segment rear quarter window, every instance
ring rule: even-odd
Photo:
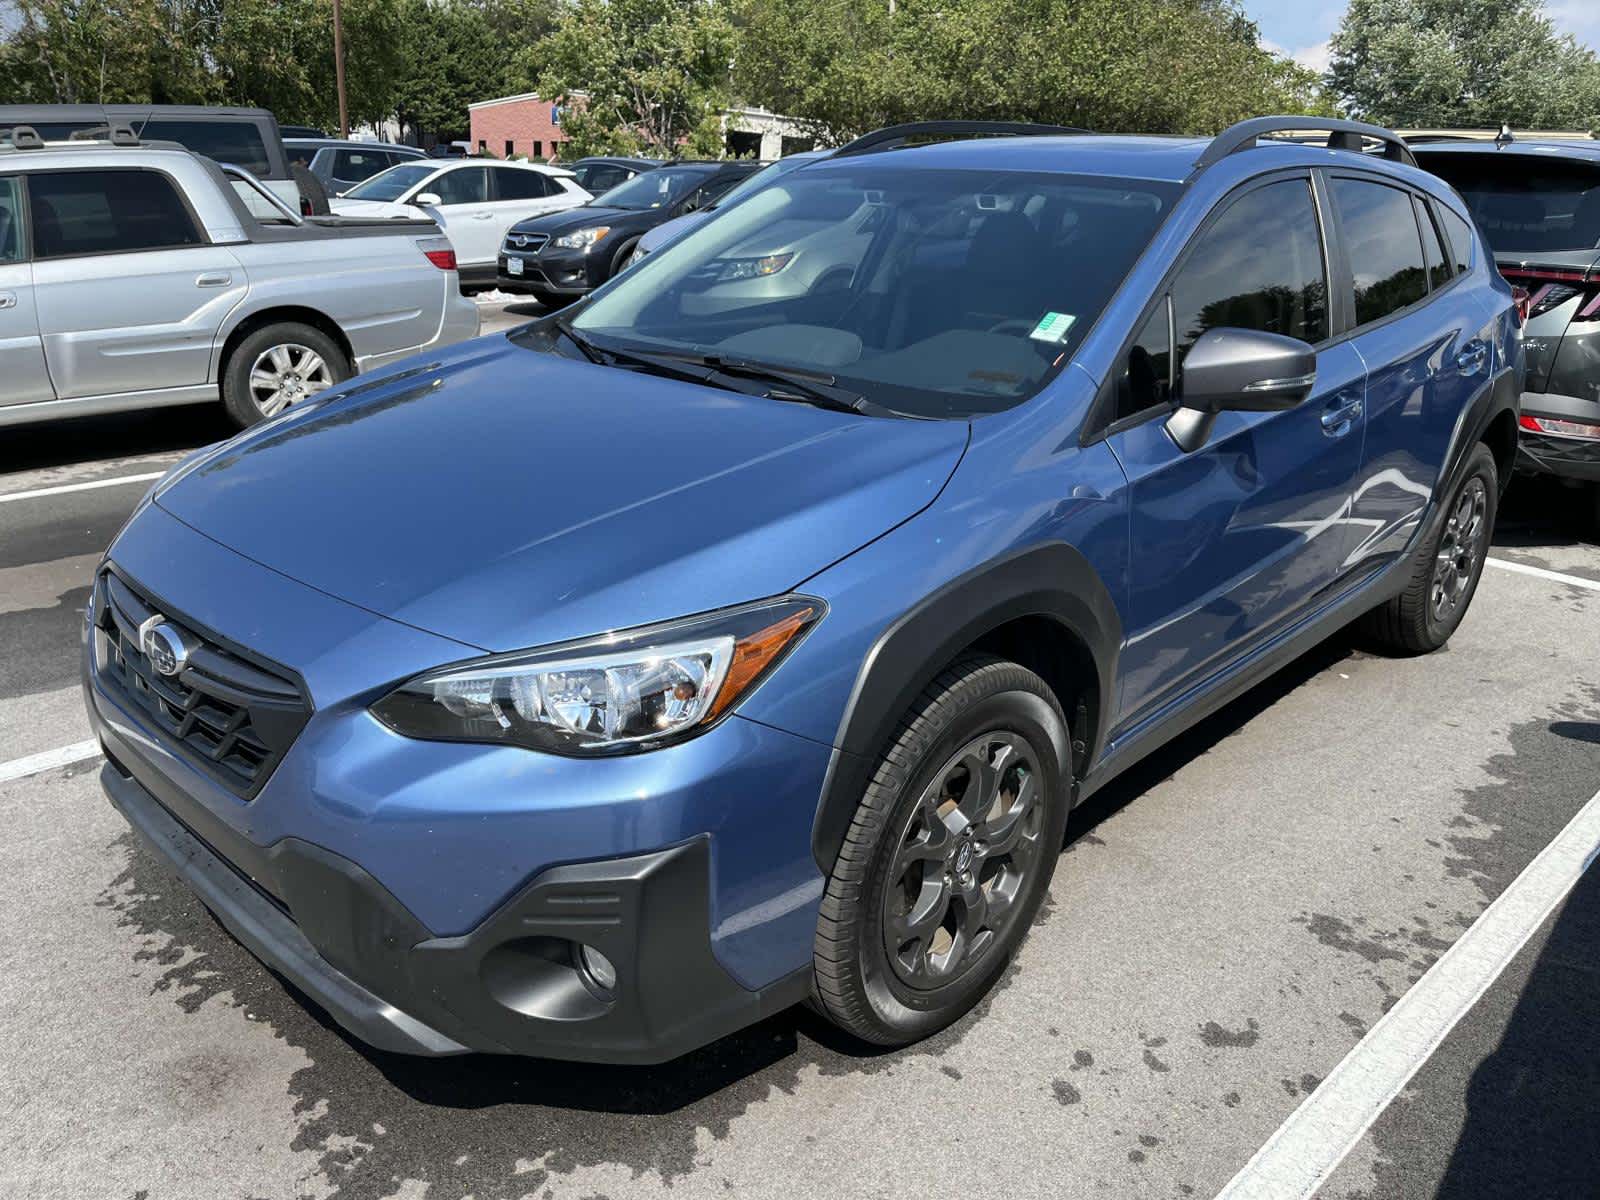
[[[1451,209],[1440,206],[1439,210],[1448,242],[1456,273],[1463,273],[1470,269],[1473,261],[1475,238],[1470,224]]]

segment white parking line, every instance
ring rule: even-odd
[[[29,499],[34,499],[69,493],[152,481],[160,478],[167,472],[159,471],[49,487],[10,493],[0,494],[0,503]]]
[[[1600,796],[1598,792],[1425,974],[1395,1004],[1300,1105],[1218,1195],[1217,1200],[1303,1200],[1311,1195],[1328,1177],[1454,1027],[1465,1016],[1570,891],[1600,851]]]
[[[99,742],[91,739],[60,747],[0,764],[0,784],[55,768],[98,756],[100,752]]]
[[[1490,557],[1485,560],[1487,565],[1508,571],[1557,582],[1588,590],[1600,591],[1600,581],[1558,572],[1509,560]]]

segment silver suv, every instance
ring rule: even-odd
[[[0,426],[48,418],[221,399],[235,421],[245,426],[364,370],[473,336],[479,330],[476,306],[460,294],[454,251],[433,221],[301,217],[239,168],[227,168],[170,143],[140,144],[125,129],[115,142],[44,142],[23,126],[0,151]],[[234,185],[258,189],[257,200],[279,213],[273,221],[255,218]]]

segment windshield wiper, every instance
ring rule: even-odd
[[[588,360],[598,365],[655,372],[674,378],[696,382],[706,382],[709,372],[690,369],[668,356],[656,356],[602,346],[580,333],[568,322],[557,320],[552,325],[577,347]]]
[[[837,385],[835,376],[828,373],[780,366],[751,360],[714,354],[672,353],[672,357],[679,357],[711,368],[714,373],[773,384],[765,394],[770,399],[808,403],[834,411],[875,416],[897,415],[889,409],[875,403],[864,396]]]

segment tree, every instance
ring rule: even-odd
[[[526,89],[519,59],[526,48],[535,44],[554,27],[554,0],[403,0],[405,64],[395,84],[395,109],[402,122],[420,131],[466,136],[469,124],[468,103]]]
[[[16,29],[7,42],[0,75],[0,100],[19,102],[106,103],[146,100],[153,87],[152,69],[164,22],[159,0],[20,0],[16,7]]]
[[[1529,127],[1591,127],[1600,122],[1600,62],[1570,36],[1558,36],[1538,0],[1353,0],[1333,41],[1328,86],[1351,111],[1367,119],[1393,126],[1496,126],[1503,122]]]
[[[887,0],[735,0],[741,43],[735,78],[742,96],[802,119],[827,142],[885,124],[936,117],[1028,120],[1111,130],[1155,132],[1213,132],[1234,120],[1264,112],[1328,111],[1314,75],[1261,49],[1255,25],[1229,0],[897,0],[892,12]]]
[[[728,78],[735,42],[734,31],[718,0],[576,0],[563,7],[554,30],[524,57],[524,76],[540,94],[564,102],[563,129],[570,141],[563,154],[647,152],[665,156],[684,152],[718,154],[722,147],[721,114],[728,101]]]

